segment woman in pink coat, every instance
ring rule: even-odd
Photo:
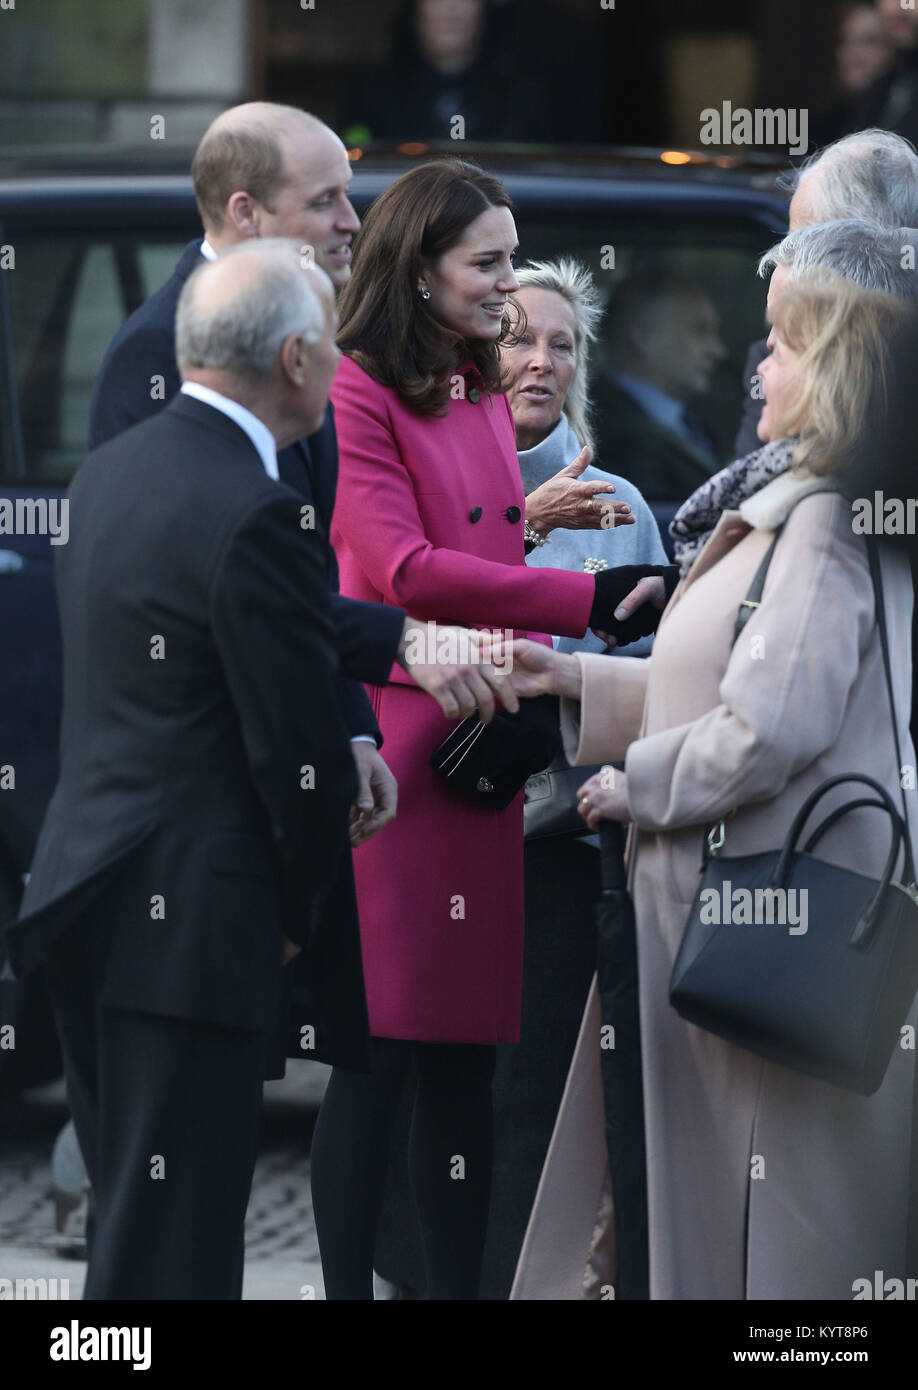
[[[340,302],[342,359],[332,393],[341,459],[332,539],[339,559],[342,592],[355,598],[398,605],[418,619],[581,637],[590,625],[617,633],[614,610],[642,574],[660,574],[660,568],[635,566],[593,575],[525,567],[523,496],[510,405],[501,393],[498,343],[506,329],[517,236],[508,196],[499,181],[460,161],[445,160],[417,167],[397,181],[372,207],[355,246],[353,274]],[[455,726],[394,667],[388,687],[370,691],[385,740],[386,758],[399,783],[399,814],[385,835],[364,844],[354,859],[373,1056],[371,1075],[334,1069],[311,1149],[313,1198],[328,1298],[371,1298],[373,1249],[392,1126],[408,1069],[417,1066],[418,1086],[411,1128],[411,1172],[423,1233],[428,1292],[431,1298],[475,1298],[488,1208],[491,1155],[491,1081],[496,1043],[518,1040],[523,934],[522,793],[502,812],[461,800],[430,766],[430,755]],[[609,484],[579,484],[586,508]],[[640,612],[622,641],[656,624]]]

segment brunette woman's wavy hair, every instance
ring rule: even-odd
[[[470,360],[479,370],[489,393],[502,390],[499,344],[518,330],[522,312],[513,301],[499,341],[469,340],[439,322],[417,292],[423,259],[434,262],[460,240],[467,227],[491,206],[515,209],[501,181],[473,164],[448,157],[419,165],[396,180],[370,207],[354,245],[351,277],[339,300],[338,346],[379,382],[395,389],[410,407],[424,415],[444,414],[450,397],[450,377],[462,362]]]

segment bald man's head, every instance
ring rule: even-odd
[[[273,369],[282,344],[289,336],[300,335],[307,349],[321,340],[334,313],[333,291],[326,276],[318,269],[303,270],[295,243],[279,239],[266,239],[237,247],[214,262],[207,262],[188,279],[179,300],[176,318],[176,353],[180,371],[199,368],[225,370],[245,379],[268,377]]]
[[[794,188],[789,210],[789,225],[792,232],[808,225],[840,220],[860,219],[885,227],[911,226],[918,222],[918,155],[907,140],[893,132],[872,128],[853,133],[811,155],[784,184]]]
[[[194,187],[208,241],[219,254],[240,241],[263,237],[288,237],[311,249],[315,260],[339,289],[350,276],[350,244],[360,225],[346,194],[352,175],[345,148],[334,132],[317,118],[297,108],[264,102],[252,102],[231,108],[216,118],[202,138],[191,167]]]

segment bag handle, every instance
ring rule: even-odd
[[[735,645],[745,626],[752,616],[755,610],[760,604],[768,571],[780,532],[780,527],[775,533],[772,540],[761,561],[745,597],[740,603],[735,621],[732,645]]]
[[[886,789],[876,780],[864,774],[840,774],[825,781],[812,791],[798,811],[791,826],[769,883],[770,889],[783,888],[790,869],[790,862],[804,825],[815,805],[834,787],[843,783],[856,782],[865,784],[878,794],[882,808],[888,812],[892,826],[892,842],[879,887],[852,932],[849,942],[852,947],[864,947],[868,944],[897,861],[903,838],[906,832],[902,819]],[[839,809],[835,818],[852,810],[858,803],[849,803]],[[819,829],[819,834],[828,827],[825,821]]]
[[[867,797],[847,803],[829,814],[812,833],[804,846],[804,853],[809,854],[814,850],[818,842],[829,829],[848,812],[859,808],[874,807],[881,809],[887,809],[882,801]]]
[[[902,760],[893,690],[881,565],[876,540],[868,536],[867,541],[868,561],[874,590],[877,624],[879,629],[885,677],[895,745],[897,774],[900,778],[905,836],[904,879],[907,885],[914,887],[916,883],[906,796],[901,783]]]
[[[801,502],[811,496],[826,493],[840,495],[838,489],[833,487],[812,488],[795,501],[782,522],[777,527],[770,543],[751,582],[748,592],[739,606],[734,628],[733,644],[734,646],[754,611],[760,605],[767,575],[779,537],[790,514]]]
[[[768,572],[784,522],[776,528],[772,539],[753,577],[746,595],[738,607],[731,646],[735,646],[746,625],[760,605]],[[702,854],[702,872],[710,858],[717,855],[725,842],[725,821],[739,809],[735,807],[728,815],[708,826],[703,837]],[[837,492],[836,488],[818,488],[807,494],[814,492]]]
[[[868,561],[875,600],[876,618],[880,636],[885,678],[897,761],[897,771],[901,775],[902,760],[892,682],[881,568],[875,538],[866,537]],[[753,578],[746,596],[739,606],[734,627],[733,646],[760,603],[768,571],[779,536],[786,521],[786,516],[775,534]],[[898,818],[903,824],[902,838],[904,843],[903,881],[911,890],[917,886],[905,789],[901,785],[903,816]],[[716,854],[724,843],[724,823],[725,817],[708,828],[703,843],[702,869],[710,856]],[[827,818],[809,840],[805,852],[843,814],[854,806],[848,805]],[[825,492],[840,493],[837,488],[827,487],[810,490],[806,497]],[[870,804],[862,800],[858,805]]]

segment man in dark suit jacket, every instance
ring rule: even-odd
[[[350,276],[350,244],[360,224],[346,194],[352,174],[343,145],[328,127],[300,110],[268,103],[250,103],[230,109],[214,121],[200,142],[191,170],[206,236],[186,247],[170,279],[125,322],[111,343],[95,383],[90,414],[90,449],[161,410],[179,389],[180,381],[175,357],[174,328],[176,306],[184,284],[196,266],[249,239],[272,235],[294,238],[339,289]],[[390,669],[396,657],[406,615],[400,610],[354,603],[338,594],[337,565],[332,547],[327,547],[329,578],[342,673],[339,696],[358,766],[361,840],[378,831],[394,814],[395,784],[376,748],[383,740],[361,681],[378,682],[380,668]],[[278,453],[279,476],[315,507],[316,521],[327,537],[335,496],[338,462],[332,409],[329,403],[319,430]]]
[[[720,338],[715,307],[698,286],[664,273],[639,271],[629,276],[612,295],[607,313],[608,369],[602,376],[595,393],[599,447],[596,466],[619,472],[637,485],[650,502],[681,502],[721,466],[708,431],[687,404],[690,398],[707,390],[714,367],[726,350]]]
[[[346,194],[352,175],[344,147],[331,130],[302,111],[267,103],[249,103],[223,113],[203,135],[191,171],[206,236],[187,246],[168,281],[125,322],[112,341],[95,384],[90,417],[91,449],[162,410],[179,390],[180,378],[175,356],[175,313],[184,284],[197,267],[238,245],[265,236],[291,236],[339,288],[350,278],[350,243],[360,224]],[[353,602],[339,594],[335,553],[327,542],[337,483],[338,458],[332,408],[329,402],[318,430],[278,451],[279,476],[314,507],[317,530],[323,535],[340,669],[337,691],[359,775],[352,839],[355,847],[383,828],[395,813],[396,784],[377,749],[383,739],[362,682],[385,684],[406,625],[403,610]],[[365,1063],[363,1036],[358,1022],[363,1005],[362,990],[350,1024],[344,1009],[331,1016],[322,1011],[311,987],[314,976],[300,957],[285,982],[295,1003],[288,1034],[274,1051],[269,1069],[275,1076],[283,1073],[283,1054],[361,1066]],[[331,971],[334,961],[359,955],[357,912],[349,854],[340,858],[338,881],[326,907],[327,919],[313,944]]]
[[[95,447],[163,409],[180,387],[175,351],[175,307],[188,277],[202,264],[264,237],[293,238],[305,261],[323,269],[337,291],[350,277],[350,244],[360,224],[346,194],[353,174],[343,144],[328,127],[302,110],[256,101],[225,111],[205,132],[194,157],[191,171],[206,237],[188,245],[169,280],[125,322],[112,341],[95,384],[90,417],[90,447]],[[328,539],[337,483],[338,459],[332,407],[328,404],[319,428],[278,451],[279,476],[314,508],[314,520],[325,550],[340,671],[337,690],[357,769],[358,787],[352,814],[350,845],[355,848],[385,827],[396,812],[396,784],[377,748],[383,740],[363,683],[385,685],[394,662],[404,663],[412,624],[401,609],[357,602],[339,594],[337,561]],[[346,982],[359,972],[359,925],[349,852],[340,857],[338,876],[313,940],[310,961],[299,956],[285,980],[294,1007],[269,1064],[270,1075],[283,1075],[283,1053],[363,1068],[366,1064],[363,989],[346,1008]],[[409,674],[440,702],[447,716],[474,709],[463,703],[470,688],[479,692],[486,708],[491,699],[490,676],[483,668],[449,670],[412,663]],[[334,1009],[327,1008],[328,996],[317,998],[313,986],[318,975],[338,979]]]
[[[301,527],[301,497],[270,474],[276,448],[321,421],[337,359],[331,287],[311,289],[292,249],[267,241],[236,270],[222,264],[189,287],[184,348],[190,381],[165,410],[92,453],[77,474],[70,493],[70,541],[55,557],[65,663],[60,777],[41,832],[19,920],[11,929],[11,956],[19,972],[45,961],[65,1059],[68,1094],[94,1197],[87,1298],[233,1298],[241,1294],[243,1222],[256,1150],[266,1049],[278,1015],[284,958],[305,947],[337,876],[356,780],[346,732],[334,699],[337,668],[322,537]]]

